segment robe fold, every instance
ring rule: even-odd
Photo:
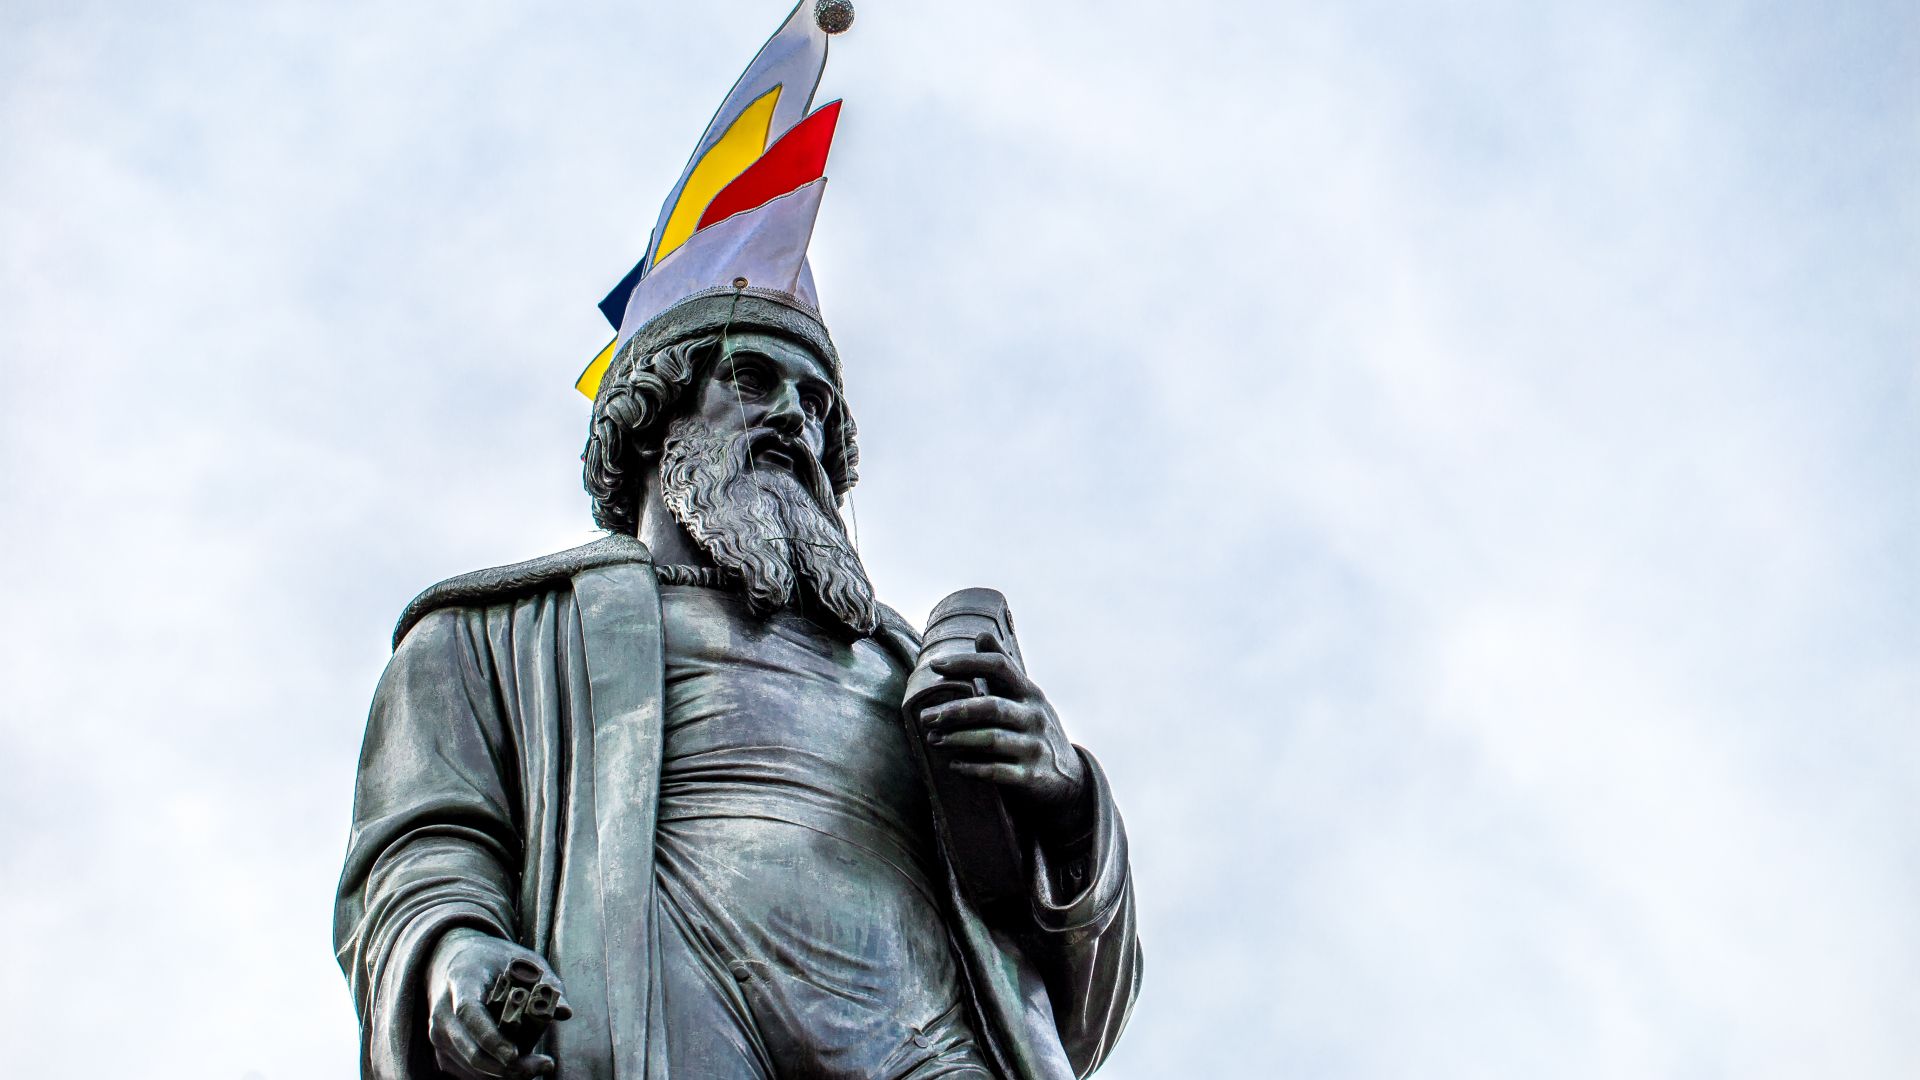
[[[410,604],[396,633],[396,649],[375,695],[359,765],[353,827],[335,908],[335,946],[361,1021],[362,1075],[373,1080],[427,1080],[441,1076],[426,1036],[426,969],[441,935],[456,927],[472,927],[544,954],[564,983],[573,1018],[553,1025],[543,1048],[558,1060],[560,1080],[668,1080],[654,905],[654,838],[664,737],[664,650],[658,582],[644,544],[616,535],[570,552],[444,582]],[[1036,848],[1030,913],[990,924],[967,902],[944,849],[946,916],[981,1042],[1006,1080],[1065,1080],[1090,1074],[1111,1051],[1137,994],[1141,966],[1124,829],[1099,765],[1088,755],[1095,828],[1075,850],[1074,876],[1063,874]],[[877,638],[911,667],[918,638],[889,611]]]

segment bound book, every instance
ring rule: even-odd
[[[992,589],[972,588],[953,593],[939,603],[930,616],[916,666],[907,684],[905,711],[915,747],[932,795],[936,828],[964,892],[977,907],[987,912],[1015,902],[1024,907],[1029,892],[1027,845],[996,784],[952,771],[948,754],[927,742],[922,713],[937,704],[990,693],[985,681],[945,679],[930,667],[933,659],[976,651],[980,635],[991,635],[1020,670],[1025,671],[1005,596]]]

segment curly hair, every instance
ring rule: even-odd
[[[721,334],[690,337],[642,356],[633,349],[622,349],[605,375],[595,401],[583,461],[583,483],[592,497],[594,521],[604,530],[631,535],[637,534],[648,464],[658,457],[669,422],[678,415],[681,400],[723,354]],[[855,424],[845,404],[837,371],[827,364],[835,382],[836,402],[825,421],[826,440],[821,462],[833,484],[835,497],[844,496],[857,482],[858,453]]]

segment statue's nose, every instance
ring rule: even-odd
[[[797,397],[790,389],[783,392],[777,401],[773,402],[762,419],[764,425],[789,438],[798,436],[804,428],[806,419]]]

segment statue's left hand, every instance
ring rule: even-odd
[[[1086,765],[1066,736],[1057,714],[1038,686],[1006,655],[995,637],[982,633],[976,641],[977,652],[952,655],[933,660],[932,667],[942,677],[955,680],[984,679],[990,694],[932,706],[921,715],[929,743],[943,750],[953,771],[997,783],[1027,812],[1026,817],[1045,831],[1070,830],[1074,824],[1068,820],[1080,806],[1088,783]]]

